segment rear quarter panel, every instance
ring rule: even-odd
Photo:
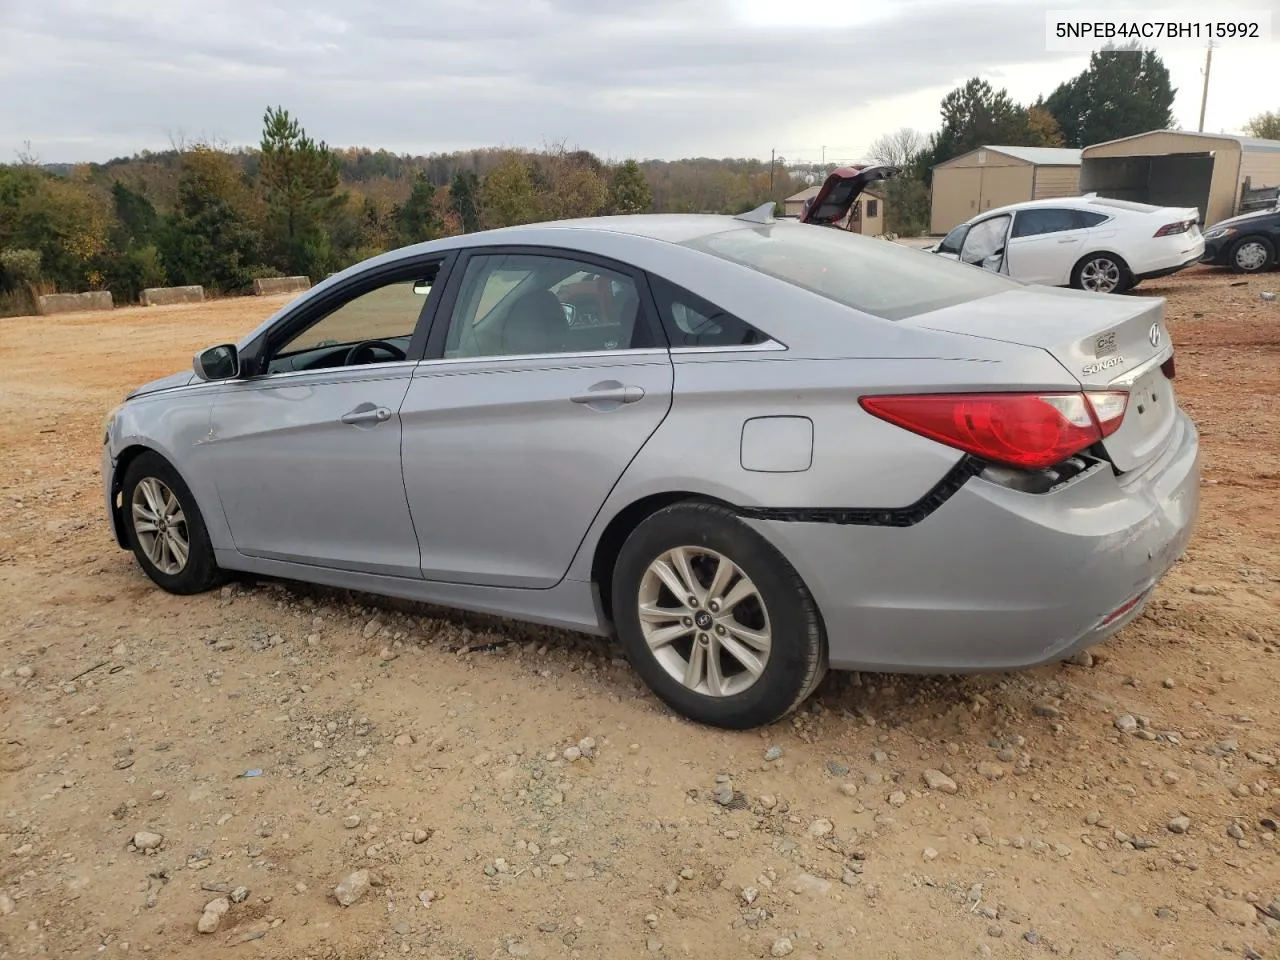
[[[927,494],[963,456],[960,452],[870,416],[856,402],[861,394],[922,389],[937,391],[990,387],[1062,388],[1066,372],[1043,351],[987,342],[980,345],[1004,360],[853,358],[824,360],[728,353],[674,354],[675,382],[671,412],[631,465],[604,504],[570,569],[569,579],[589,579],[595,546],[608,523],[631,504],[651,495],[679,492],[714,498],[739,507],[790,508],[892,508],[908,506]],[[742,462],[743,424],[756,417],[806,417],[812,424],[812,455],[807,469],[775,472],[744,469]]]

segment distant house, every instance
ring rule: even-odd
[[[847,218],[838,225],[854,232],[870,236],[878,236],[884,233],[884,208],[885,196],[881,189],[882,184],[877,183],[865,187]],[[783,200],[784,216],[799,218],[804,211],[805,203],[815,197],[821,189],[821,185],[813,185]]]
[[[1082,151],[1078,149],[1011,146],[981,146],[933,167],[930,233],[941,235],[972,217],[995,207],[1037,199],[1078,195],[1079,189]]]

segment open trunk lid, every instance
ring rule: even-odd
[[[1091,294],[1030,286],[900,321],[924,329],[965,335],[1043,349],[1055,358],[1086,391],[1127,391],[1130,396],[1121,426],[1102,443],[1115,468],[1123,473],[1138,468],[1158,456],[1174,427],[1176,403],[1166,363],[1174,353],[1164,322],[1164,299]]]
[[[848,213],[853,204],[868,184],[897,177],[900,168],[882,165],[863,168],[845,167],[836,169],[827,177],[818,193],[800,218],[801,222],[824,225],[839,223]]]

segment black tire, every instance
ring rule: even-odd
[[[225,576],[216,563],[210,538],[194,497],[178,472],[161,456],[153,452],[139,454],[126,468],[122,485],[122,514],[128,542],[142,570],[159,586],[170,593],[188,595],[204,592],[225,581]],[[185,564],[175,572],[167,572],[159,568],[148,554],[136,529],[132,503],[139,484],[148,479],[159,481],[177,498],[185,522],[180,526],[189,546]]]
[[[798,708],[816,689],[828,670],[826,635],[815,602],[796,571],[776,549],[729,510],[713,504],[686,502],[664,507],[639,524],[623,544],[612,572],[612,601],[615,626],[632,665],[655,694],[672,709],[695,722],[728,729],[747,729],[771,723]],[[667,672],[647,644],[639,615],[641,582],[650,564],[677,547],[707,548],[729,559],[755,586],[767,612],[772,640],[767,660],[757,679],[742,691],[724,696],[714,696],[693,690]]]
[[[1228,257],[1229,264],[1234,271],[1242,273],[1255,273],[1262,272],[1275,263],[1276,257],[1275,247],[1268,238],[1260,236],[1250,236],[1239,239],[1232,245]],[[1260,247],[1265,254],[1265,258],[1259,263],[1251,262],[1246,267],[1239,262],[1240,255],[1253,249],[1255,245]]]
[[[1097,251],[1089,254],[1081,258],[1073,268],[1071,275],[1071,287],[1078,289],[1093,289],[1085,286],[1083,277],[1085,269],[1092,264],[1106,261],[1110,261],[1118,272],[1118,280],[1116,286],[1108,291],[1093,291],[1114,294],[1124,293],[1134,285],[1133,275],[1124,259],[1117,255],[1106,251]]]

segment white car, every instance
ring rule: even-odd
[[[954,228],[931,252],[1008,275],[1017,280],[1053,286],[1069,286],[1099,293],[1120,293],[1142,280],[1169,275],[1200,261],[1206,245],[1199,226],[1199,211],[1193,207],[1165,207],[1089,195],[1081,197],[1035,200],[989,210]]]

